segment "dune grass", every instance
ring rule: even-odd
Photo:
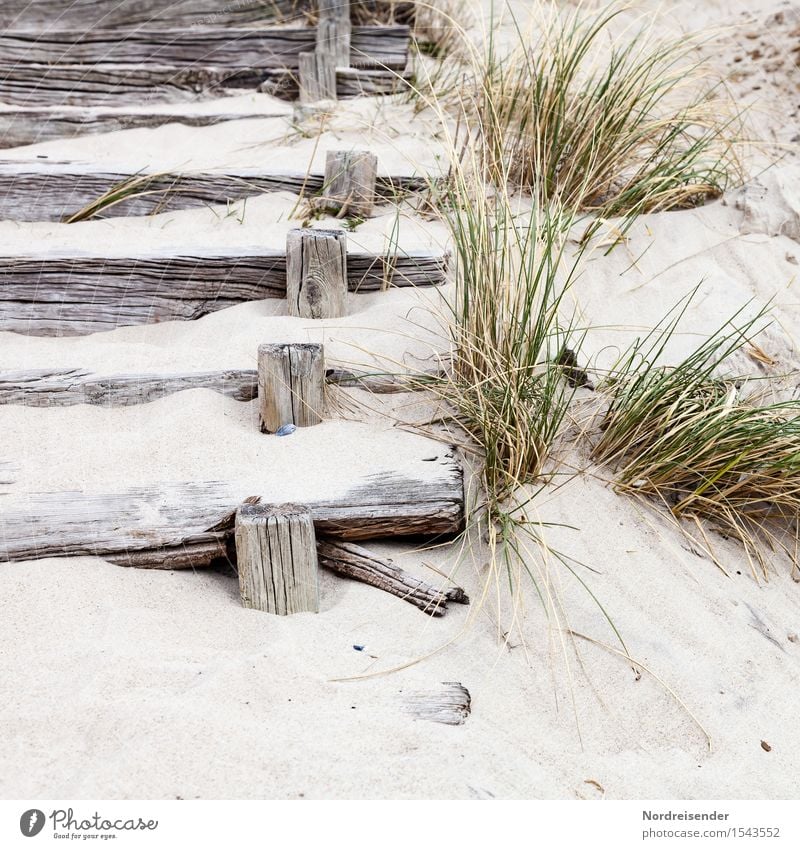
[[[511,44],[499,44],[493,17],[481,43],[473,45],[464,32],[464,61],[440,67],[420,87],[459,116],[472,116],[462,130],[478,137],[487,176],[493,183],[505,178],[512,187],[532,192],[543,201],[602,217],[621,216],[631,220],[641,213],[691,206],[717,196],[742,175],[735,141],[740,117],[695,52],[703,37],[655,38],[651,25],[622,25],[623,7],[617,2],[593,12],[580,4],[570,11],[542,1],[530,29],[518,24]],[[511,13],[497,0],[496,19],[508,19]]]
[[[675,517],[702,519],[744,544],[754,575],[768,576],[767,551],[773,547],[781,548],[797,563],[797,531],[800,518],[800,401],[759,404],[759,393],[744,376],[732,374],[726,360],[749,341],[765,318],[762,311],[753,318],[740,322],[736,316],[676,367],[657,364],[680,316],[633,345],[602,386],[608,400],[593,453],[595,459],[614,467],[614,485],[620,492],[656,498],[667,506]]]

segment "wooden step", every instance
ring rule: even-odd
[[[261,120],[286,116],[283,112],[254,111],[245,113],[225,111],[223,107],[217,112],[199,112],[191,106],[182,107],[178,105],[167,111],[112,107],[105,108],[59,107],[33,108],[29,107],[0,110],[0,150],[55,140],[127,130],[155,128],[174,123],[192,127],[204,127],[232,121]]]
[[[32,335],[68,336],[110,330],[117,327],[175,320],[191,320],[246,301],[286,296],[286,251],[257,248],[191,248],[183,250],[135,252],[125,255],[44,250],[24,256],[0,256],[0,329]],[[375,291],[390,286],[432,286],[442,284],[446,278],[448,255],[440,251],[415,251],[391,256],[348,252],[348,283],[351,292]]]
[[[182,564],[201,565],[225,554],[233,533],[235,511],[248,498],[274,504],[282,500],[280,482],[272,481],[270,486],[240,479],[152,484],[103,492],[71,491],[43,492],[16,491],[13,467],[6,469],[0,483],[0,562],[56,556],[95,555],[130,566],[177,568]],[[416,440],[414,450],[405,450],[401,468],[372,473],[355,464],[350,481],[344,487],[341,482],[309,481],[308,496],[302,500],[311,510],[317,531],[337,538],[353,540],[389,536],[457,534],[464,526],[464,490],[462,469],[453,449],[430,440]],[[296,480],[287,488],[296,491]],[[263,436],[264,440],[281,438]]]
[[[37,25],[41,26],[84,27],[88,28],[137,25],[158,26],[173,25],[194,26],[243,24],[273,20],[276,15],[301,14],[310,8],[312,0],[215,0],[2,0],[0,7],[0,27],[7,28]]]
[[[55,29],[43,31],[39,28],[0,30],[0,55],[5,66],[3,76],[15,73],[15,69],[30,66],[88,65],[92,69],[105,66],[142,65],[143,72],[149,65],[201,68],[219,66],[229,70],[274,68],[298,70],[300,53],[315,51],[316,27],[198,27],[167,28]],[[410,34],[408,26],[356,26],[352,28],[350,66],[361,68],[386,68],[402,70],[407,63]]]
[[[131,194],[100,212],[100,217],[139,216],[200,206],[220,204],[268,192],[285,191],[307,195],[317,194],[323,188],[324,174],[284,171],[277,169],[230,169],[225,172],[186,172],[164,173],[145,172],[119,166],[98,167],[90,164],[36,160],[29,162],[0,162],[0,219],[22,221],[65,221],[111,191],[129,185]],[[379,196],[392,198],[400,192],[421,190],[429,182],[422,177],[402,176],[382,176],[377,178],[376,189]]]

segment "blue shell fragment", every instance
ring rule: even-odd
[[[278,436],[286,436],[290,435],[295,432],[297,428],[296,425],[290,423],[282,425],[276,432],[275,435]]]

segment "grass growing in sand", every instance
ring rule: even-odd
[[[754,574],[768,575],[764,544],[781,548],[797,563],[797,530],[800,519],[800,401],[758,405],[758,393],[749,392],[746,379],[723,372],[726,359],[748,341],[764,314],[737,324],[737,316],[676,367],[656,364],[680,317],[680,314],[663,329],[634,344],[605,383],[608,405],[602,416],[599,439],[594,448],[594,458],[614,467],[616,489],[641,496],[654,496],[667,505],[675,517],[705,519],[722,532],[743,542]]]

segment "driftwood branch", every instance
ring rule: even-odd
[[[470,600],[461,588],[455,587],[443,591],[395,566],[390,560],[380,558],[361,546],[322,537],[318,541],[318,553],[320,565],[336,573],[368,584],[405,600],[432,616],[442,616],[446,611],[448,602],[468,604]]]

